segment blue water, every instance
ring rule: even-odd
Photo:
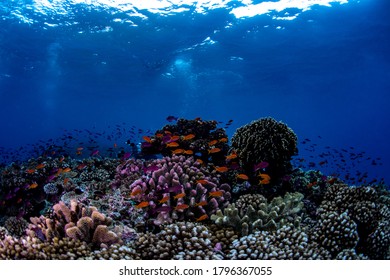
[[[170,115],[186,118],[214,119],[225,123],[232,118],[233,124],[226,129],[230,137],[238,127],[260,118],[270,116],[287,124],[298,136],[300,144],[298,157],[304,158],[306,166],[310,162],[327,174],[368,173],[370,178],[390,180],[389,114],[390,96],[390,35],[389,4],[387,0],[331,1],[329,5],[314,5],[304,9],[296,2],[298,7],[243,16],[238,8],[267,1],[226,1],[219,6],[204,6],[173,1],[175,6],[156,9],[163,1],[144,1],[154,4],[154,8],[107,5],[103,4],[127,1],[91,1],[31,1],[2,1],[0,5],[0,145],[1,159],[5,162],[28,155],[28,150],[48,142],[61,144],[65,137],[88,138],[89,132],[96,140],[96,145],[107,145],[130,138],[135,141],[143,135],[158,129],[167,123],[166,117]],[[339,165],[319,165],[326,152],[326,159]],[[249,11],[254,11],[256,6],[251,6]],[[286,3],[282,0],[271,3]]]

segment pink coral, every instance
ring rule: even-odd
[[[173,156],[150,161],[144,166],[142,175],[129,186],[128,193],[131,194],[131,199],[137,204],[136,208],[142,208],[145,212],[147,218],[154,218],[154,224],[161,224],[175,220],[184,220],[184,218],[189,218],[193,220],[203,220],[209,217],[219,209],[224,208],[230,198],[230,186],[227,184],[220,184],[219,175],[214,172],[209,171],[191,157],[177,156]],[[146,207],[143,206],[142,202],[148,202]],[[129,176],[132,176],[131,171]]]

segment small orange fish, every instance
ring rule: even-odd
[[[219,148],[215,148],[208,150],[209,155],[210,154],[213,153],[217,153],[221,151],[221,149]]]
[[[160,201],[159,199],[159,203],[162,203],[160,204],[167,202],[169,200],[169,196],[164,196]]]
[[[115,148],[117,148],[117,143],[114,143],[113,146]]]
[[[209,215],[205,214],[196,219],[196,222],[202,221],[208,218],[208,216]]]
[[[228,160],[231,160],[237,158],[237,155],[235,151],[232,152],[232,153],[226,156],[227,161]]]
[[[28,188],[30,189],[34,189],[38,187],[38,184],[34,182],[35,183],[30,184]]]
[[[82,163],[78,165],[77,168],[79,170],[80,170],[84,169],[87,165],[84,163]]]
[[[142,139],[147,142],[150,143],[152,143],[152,139],[151,138],[147,136],[143,136]]]
[[[185,149],[184,154],[188,155],[192,155],[193,153],[193,151],[191,150],[186,150]]]
[[[70,179],[69,178],[65,178],[63,182],[64,186],[65,185],[69,182]]]
[[[248,180],[250,178],[245,174],[239,174],[238,173],[237,178],[244,180]]]
[[[209,195],[209,196],[214,197],[219,197],[223,196],[223,191],[212,191],[214,192],[210,192]]]
[[[224,138],[219,139],[219,142],[225,143],[228,142],[228,138],[224,137]]]
[[[63,155],[59,160],[59,162],[63,162],[65,158]]]
[[[317,181],[310,183],[306,186],[309,188],[310,188],[317,184]]]
[[[189,135],[182,136],[182,140],[186,141],[189,140],[190,140],[196,137],[195,136],[194,134],[187,134]]]
[[[209,184],[209,181],[204,179],[200,179],[196,181],[196,183],[200,183],[201,185],[205,185]]]
[[[217,172],[223,173],[228,171],[228,167],[224,166],[219,167],[217,166],[215,167],[214,167]]]
[[[38,164],[36,167],[36,169],[43,169],[45,167],[45,163],[41,163],[42,164]]]
[[[71,171],[71,168],[68,167],[64,169],[63,168],[62,173],[66,173]]]
[[[141,189],[137,189],[133,191],[132,191],[130,195],[131,196],[133,197],[137,195],[142,193],[142,190]]]
[[[169,142],[171,143],[167,143],[166,146],[169,147],[177,147],[180,145],[176,142]]]
[[[165,130],[164,133],[170,135],[173,133],[167,130]]]
[[[158,138],[162,138],[163,136],[163,134],[161,133],[157,133],[155,136]]]
[[[204,164],[203,160],[199,159],[198,159],[195,161],[201,164]]]
[[[27,174],[31,174],[35,173],[36,170],[34,169],[27,169],[26,172]]]
[[[184,198],[183,197],[187,194],[183,193],[180,193],[176,195],[175,194],[174,199]]]
[[[218,140],[213,140],[209,142],[208,145],[211,146],[212,146],[218,143]]]
[[[82,155],[82,152],[81,151],[77,151],[76,154],[78,155]]]
[[[269,175],[267,174],[261,173],[263,174],[259,174],[260,178],[261,176],[261,181],[260,179],[259,184],[268,184],[270,183],[270,179],[271,179]]]
[[[79,147],[75,150],[80,151],[82,151],[84,148],[83,147]]]
[[[188,208],[190,207],[186,204],[181,204],[177,205],[174,209],[177,210],[183,210]]]
[[[205,201],[201,201],[195,204],[195,207],[200,206],[205,206],[209,203],[208,202],[204,200]]]
[[[264,173],[259,173],[261,174],[257,175],[263,179],[270,180],[271,179],[269,175]]]
[[[181,136],[175,135],[171,137],[170,141],[173,141],[171,142],[176,141],[180,139],[180,137]]]
[[[183,149],[176,149],[172,151],[172,154],[177,154],[175,155],[179,154],[182,154],[186,151]]]
[[[136,209],[139,209],[149,206],[149,202],[148,201],[144,201],[135,206]]]

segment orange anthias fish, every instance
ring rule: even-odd
[[[169,147],[177,147],[180,145],[176,142],[169,142],[171,143],[167,143],[166,146]]]
[[[259,175],[261,178],[260,182],[258,183],[263,184],[268,184],[270,183],[270,179],[271,179],[269,175],[267,174],[261,173],[263,174],[259,174]]]
[[[28,188],[30,189],[34,189],[38,187],[38,184],[34,182],[35,183],[30,184]]]
[[[244,180],[248,180],[250,178],[245,174],[239,174],[238,173],[237,178]]]
[[[201,206],[205,206],[209,203],[205,200],[203,201],[201,201],[195,204],[195,207]]]
[[[71,168],[68,167],[64,169],[63,168],[62,173],[66,173],[71,171]]]
[[[170,141],[174,142],[175,141],[179,140],[180,138],[180,136],[176,135],[175,135],[171,137]]]
[[[41,163],[42,164],[38,164],[36,167],[36,169],[43,169],[45,167],[45,163]]]
[[[183,197],[187,194],[183,193],[180,193],[176,195],[175,194],[174,199],[184,198]]]
[[[194,134],[187,134],[189,135],[182,136],[182,140],[186,141],[189,140],[190,140],[196,137],[195,136]]]
[[[130,195],[131,196],[135,196],[142,193],[142,189],[137,189],[133,191],[132,191]]]
[[[26,172],[27,174],[31,174],[35,173],[36,170],[34,169],[27,169]]]
[[[186,204],[181,204],[177,205],[174,209],[177,210],[183,210],[188,208],[190,207]]]
[[[218,143],[218,140],[213,140],[209,142],[208,145],[211,146],[212,146]]]
[[[200,183],[201,185],[205,185],[209,184],[209,181],[205,179],[200,179],[196,181],[196,183]]]
[[[180,154],[186,153],[185,152],[185,150],[183,149],[176,149],[172,151],[172,154],[177,154],[175,155]]]
[[[221,149],[219,148],[215,148],[208,150],[209,155],[210,154],[213,153],[217,153],[221,151]]]
[[[165,196],[160,200],[159,201],[160,204],[167,202],[169,200],[169,196]]]
[[[225,192],[221,191],[212,191],[214,192],[210,192],[209,195],[209,196],[214,197],[219,197],[223,196],[223,193]]]
[[[150,143],[152,143],[152,139],[151,138],[147,136],[143,136],[142,139],[147,142]]]
[[[149,202],[148,201],[144,201],[135,206],[136,209],[139,209],[149,206]]]
[[[228,167],[224,166],[219,167],[217,166],[216,165],[215,170],[218,172],[223,173],[228,171]]]
[[[185,149],[184,154],[188,155],[192,155],[194,152],[191,150],[186,150]]]
[[[237,158],[237,155],[235,151],[232,152],[232,153],[226,156],[227,161],[228,160],[231,160]]]
[[[197,159],[196,162],[198,162],[200,164],[204,164],[203,160],[199,159]]]
[[[224,138],[219,139],[219,142],[225,143],[228,142],[228,138],[224,137]]]
[[[202,221],[208,218],[208,216],[209,215],[205,214],[196,219],[196,222]]]

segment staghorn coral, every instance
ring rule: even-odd
[[[164,225],[162,231],[156,234],[147,233],[141,234],[139,239],[135,242],[134,247],[142,259],[184,259],[189,260],[222,259],[222,255],[217,251],[213,250],[211,240],[212,237],[210,232],[206,226],[190,222],[177,222],[173,224]]]
[[[287,224],[291,223],[298,227],[301,219],[299,215],[303,207],[303,195],[300,193],[287,194],[283,197],[275,197],[269,204],[267,201],[262,195],[242,195],[237,201],[242,208],[238,208],[234,203],[226,207],[223,212],[219,211],[214,215],[210,217],[218,226],[230,226],[236,229],[243,236],[255,231],[256,230],[266,230],[273,231]],[[250,204],[246,203],[250,197],[255,198],[254,203]]]
[[[259,119],[237,129],[231,140],[231,149],[236,151],[239,157],[241,167],[245,170],[246,174],[250,175],[254,173],[254,165],[261,162],[265,162],[269,163],[267,171],[271,177],[271,179],[280,177],[292,168],[290,162],[292,156],[297,155],[297,137],[293,131],[285,124],[277,121],[269,117]]]
[[[195,161],[193,157],[187,158],[183,156],[173,156],[151,161],[145,168],[146,172],[140,179],[134,181],[129,187],[128,192],[134,202],[138,204],[143,203],[145,204],[144,210],[147,217],[154,218],[154,223],[158,225],[176,220],[182,220],[186,219],[195,220],[199,220],[207,219],[218,210],[224,208],[230,199],[230,185],[220,183],[218,174],[210,172],[199,163]],[[198,180],[206,180],[202,183]],[[139,205],[135,208],[141,208]]]
[[[258,231],[252,234],[239,238],[232,242],[228,256],[229,259],[238,260],[291,260],[314,259],[330,259],[330,255],[328,251],[318,246],[316,242],[312,241],[306,233],[299,229],[289,226],[284,226],[274,232],[264,231]]]
[[[109,230],[112,220],[101,213],[94,207],[87,207],[73,200],[69,208],[62,202],[61,202],[53,206],[53,214],[51,219],[43,216],[31,218],[32,224],[29,225],[28,235],[36,236],[44,240],[50,241],[54,238],[61,238],[68,237],[75,240],[85,241],[95,247],[108,246],[112,244],[120,242],[120,240],[116,233]]]

